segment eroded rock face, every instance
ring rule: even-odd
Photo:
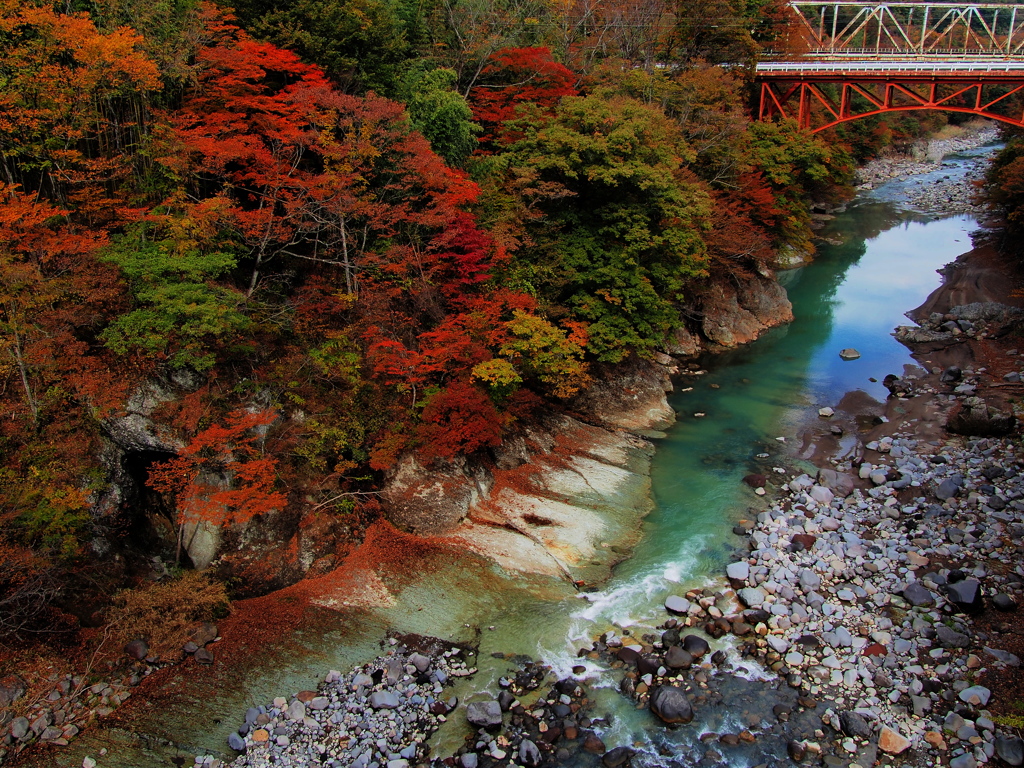
[[[1014,416],[990,407],[980,397],[969,397],[964,399],[962,406],[951,414],[946,425],[947,430],[954,433],[971,436],[988,437],[1004,436],[1010,433],[1016,424],[1016,420]]]
[[[571,401],[569,408],[584,415],[588,421],[608,427],[636,431],[661,430],[675,422],[675,414],[668,402],[666,394],[674,389],[669,376],[675,371],[672,367],[650,361],[637,361],[630,365],[620,364],[610,371],[595,371],[595,382]]]
[[[139,387],[128,398],[123,415],[106,419],[102,423],[103,430],[116,445],[126,451],[176,453],[184,446],[183,440],[170,428],[154,421],[151,417],[159,406],[176,399],[175,394],[157,382],[151,381]]]
[[[472,505],[476,503],[491,482],[482,468],[469,469],[464,459],[440,468],[426,468],[411,454],[402,457],[386,483],[382,496],[388,520],[401,529],[413,533],[426,536],[444,533],[453,529],[467,516]]]
[[[759,276],[736,277],[736,282],[725,281],[714,284],[703,299],[704,317],[701,330],[712,343],[729,348],[753,341],[766,329],[792,321],[792,306],[783,287],[773,279]]]

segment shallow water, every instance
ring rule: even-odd
[[[706,360],[707,373],[682,382],[672,400],[680,420],[659,443],[652,474],[655,509],[644,522],[643,541],[598,592],[579,595],[565,583],[511,577],[470,555],[429,568],[430,575],[404,587],[394,607],[369,610],[311,611],[300,630],[234,664],[230,675],[198,681],[194,693],[173,697],[133,724],[132,730],[94,729],[72,744],[59,765],[81,765],[82,756],[109,749],[102,765],[147,768],[201,752],[223,755],[227,736],[242,720],[246,707],[316,685],[329,668],[346,669],[377,654],[385,631],[412,632],[480,643],[479,675],[458,684],[455,693],[465,700],[479,691],[494,690],[494,679],[513,668],[512,654],[541,658],[565,675],[577,663],[576,651],[613,626],[639,632],[664,620],[663,598],[719,578],[741,541],[731,533],[732,525],[759,501],[740,480],[747,472],[794,465],[789,447],[774,438],[793,435],[810,408],[836,404],[844,392],[859,389],[879,400],[887,394],[878,380],[912,362],[907,350],[889,335],[896,325],[908,323],[902,313],[920,304],[940,282],[936,270],[969,248],[974,221],[967,216],[933,219],[898,207],[901,182],[883,186],[831,223],[827,236],[846,238],[843,245],[822,245],[814,263],[782,277],[794,306],[795,321],[744,348]],[[693,727],[667,733],[615,691],[614,680],[588,661],[599,705],[613,720],[604,737],[607,745],[648,743],[652,751],[684,758],[701,730],[720,730],[745,714],[739,709],[708,710]],[[459,745],[466,730],[454,717],[436,737],[436,753],[447,754]],[[756,694],[736,682],[736,702],[756,702]],[[838,350],[852,346],[862,354],[859,360],[841,361]],[[955,165],[937,172],[943,176],[962,171],[968,159],[953,159]]]

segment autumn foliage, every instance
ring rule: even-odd
[[[712,32],[737,63],[786,38],[779,2],[748,2],[730,10],[741,23],[720,29],[724,3],[687,8],[654,0],[606,3],[510,4],[456,0],[441,6],[328,0],[286,8],[249,0],[232,10],[209,1],[150,6],[99,0],[74,13],[42,1],[0,0],[0,447],[1,548],[16,566],[1,574],[0,593],[25,597],[59,568],[79,568],[87,541],[175,549],[141,529],[145,511],[175,527],[204,524],[238,528],[257,519],[294,526],[307,510],[351,511],[375,492],[403,454],[414,451],[427,466],[471,458],[482,462],[516,424],[569,400],[589,385],[592,364],[653,355],[684,319],[700,284],[719,275],[764,268],[780,246],[807,243],[810,199],[834,199],[848,170],[846,151],[784,126],[749,122],[742,68],[717,66],[706,50]]]

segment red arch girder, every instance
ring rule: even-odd
[[[759,116],[761,120],[771,120],[775,115],[796,119],[802,127],[816,133],[832,126],[869,116],[889,112],[925,110],[959,112],[996,120],[1024,128],[1024,113],[1012,116],[992,111],[992,107],[1014,94],[1024,91],[1024,77],[929,78],[925,77],[846,77],[834,75],[830,77],[819,76],[795,80],[782,77],[762,80]],[[814,108],[822,109],[834,118],[823,125],[811,129],[811,113]],[[984,90],[986,85],[998,84],[1013,86],[1007,93],[986,99]],[[840,86],[840,100],[838,104],[817,86],[827,83]],[[950,103],[962,97],[973,97],[972,107]],[[853,95],[859,96],[872,106],[853,105]],[[939,85],[954,86],[953,91],[944,95],[939,93]],[[881,86],[881,95],[871,90]],[[912,103],[895,103],[898,98]],[[797,96],[795,108],[790,102]],[[928,94],[920,93],[923,86]]]

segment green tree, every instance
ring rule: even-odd
[[[651,352],[680,321],[677,305],[689,280],[705,273],[706,256],[702,233],[706,229],[711,206],[705,188],[686,166],[695,157],[676,124],[659,109],[622,96],[606,100],[593,96],[564,98],[551,119],[533,109],[511,125],[522,138],[487,165],[493,175],[484,182],[492,199],[487,201],[500,229],[520,245],[508,275],[511,285],[533,292],[547,302],[546,312],[556,320],[560,312],[588,323],[588,351],[605,361],[619,361],[632,351]]]
[[[475,136],[481,129],[473,120],[472,112],[465,98],[455,90],[457,74],[453,69],[427,69],[422,66],[415,66],[406,73],[402,81],[399,98],[406,103],[412,125],[427,138],[435,152],[444,158],[449,165],[456,167],[463,166],[477,144]]]
[[[250,323],[239,307],[245,299],[242,294],[211,282],[236,266],[235,258],[229,252],[209,251],[171,239],[151,240],[145,226],[139,225],[116,241],[101,258],[118,266],[127,282],[135,304],[134,309],[115,318],[102,334],[106,347],[122,355],[136,350],[148,356],[167,357],[172,368],[190,367],[201,371],[211,368],[216,360],[211,347],[213,342],[243,331]]]
[[[386,96],[394,96],[407,61],[413,54],[407,38],[406,25],[395,6],[381,0],[301,0],[281,4],[273,0],[237,0],[233,4],[243,27],[253,36],[290,50],[306,61],[321,66],[333,82],[346,92],[361,93],[371,90]],[[406,7],[404,16],[410,15]]]

